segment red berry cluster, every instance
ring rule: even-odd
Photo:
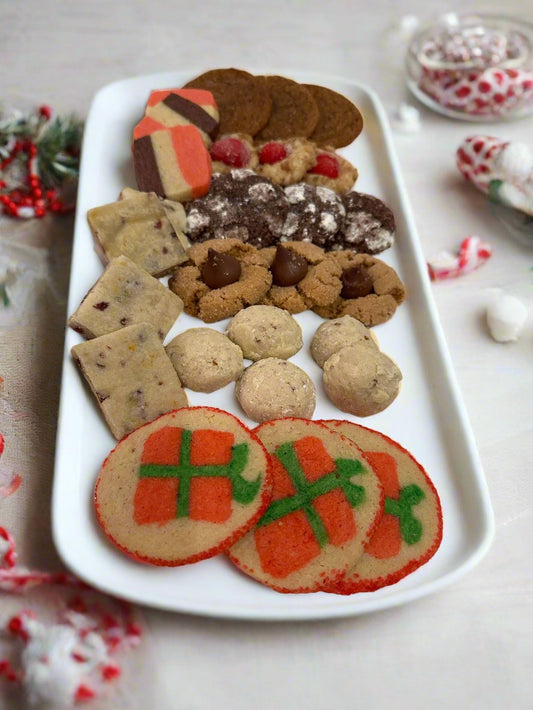
[[[6,158],[0,162],[0,175],[16,159],[22,158],[25,163],[25,179],[23,185],[7,190],[7,184],[4,179],[0,179],[0,203],[2,212],[9,216],[21,218],[35,217],[40,218],[44,217],[48,212],[64,214],[72,211],[73,207],[62,202],[55,188],[45,189],[36,167],[38,148],[34,141],[29,138],[24,138],[15,142]],[[48,106],[43,105],[39,109],[39,115],[45,120],[49,120],[52,112]]]

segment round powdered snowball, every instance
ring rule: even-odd
[[[527,317],[527,310],[524,304],[520,300],[513,296],[509,295],[503,295],[498,298],[489,305],[486,312],[487,322],[491,336],[498,342],[505,342],[516,341],[523,327]]]
[[[286,359],[298,352],[303,345],[301,328],[297,322],[287,311],[274,306],[260,305],[254,305],[242,310],[234,316],[229,325],[226,332],[229,339],[240,347],[245,358],[255,361],[270,357]]]
[[[309,376],[300,368],[292,363],[279,358],[266,358],[253,364],[246,369],[236,383],[236,397],[245,414],[252,420],[260,423],[268,420],[289,417],[311,418],[315,409],[316,399],[313,383]]]
[[[387,356],[377,349],[372,348],[365,344],[358,344],[342,348],[335,353],[324,363],[323,382],[326,393],[333,403],[341,410],[361,417],[373,415],[387,408],[397,396],[401,385],[402,374],[397,365]]]
[[[360,343],[366,344],[373,348],[378,349],[377,339],[371,330],[359,321],[351,316],[347,315],[342,317],[330,320],[323,323],[319,326],[314,335],[311,344],[311,354],[316,363],[322,368],[325,362],[333,354],[343,347]]]
[[[191,328],[178,335],[170,341],[166,347],[166,351],[184,387],[200,392],[212,392],[223,387],[238,378],[243,369],[243,356],[241,348],[232,342],[223,334],[211,328]]]

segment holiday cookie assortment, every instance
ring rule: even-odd
[[[97,519],[111,543],[135,560],[154,565],[179,566],[224,553],[241,571],[275,590],[287,593],[321,591],[345,595],[393,584],[431,558],[443,537],[439,497],[425,471],[401,446],[379,433],[345,420],[313,421],[318,396],[326,397],[339,411],[366,418],[390,406],[401,392],[402,370],[382,349],[372,328],[389,320],[407,296],[399,275],[379,256],[395,243],[395,215],[379,198],[354,190],[359,170],[337,151],[357,139],[363,128],[363,116],[351,100],[325,87],[303,84],[282,76],[256,76],[239,69],[212,69],[180,87],[152,90],[132,134],[132,159],[138,189],[125,188],[114,202],[89,209],[88,222],[105,270],[67,321],[86,340],[72,347],[72,354],[118,444],[103,463],[94,489]],[[242,413],[258,425],[253,429],[222,408],[189,405],[189,392],[211,393],[224,388]],[[322,389],[317,393],[312,377],[291,359],[305,347],[322,372]],[[307,340],[294,316],[309,309],[325,319]],[[168,335],[182,313],[198,319],[198,326]],[[209,325],[229,319],[223,331]]]

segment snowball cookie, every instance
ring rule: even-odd
[[[268,420],[289,417],[311,418],[315,408],[316,398],[313,383],[309,376],[300,368],[291,362],[275,357],[270,357],[259,361],[246,368],[236,384],[236,397],[245,414],[251,419],[260,423]]]
[[[195,391],[209,393],[221,388],[238,378],[243,370],[243,356],[241,348],[233,343],[223,334],[213,329],[205,327],[187,329],[172,339],[165,348],[183,386]]]
[[[323,367],[325,362],[331,355],[339,350],[343,347],[359,343],[363,343],[375,349],[379,349],[378,343],[374,333],[361,322],[349,315],[348,315],[322,323],[317,329],[312,339],[310,349],[312,357],[319,366]]]
[[[228,338],[240,347],[245,358],[255,361],[271,357],[285,359],[289,358],[301,349],[303,344],[301,327],[288,311],[270,305],[254,305],[242,310],[233,317],[226,331]]]
[[[402,373],[394,362],[379,350],[362,343],[344,347],[335,353],[324,363],[323,382],[326,393],[335,406],[343,411],[362,417],[373,415],[387,408],[398,395],[402,378]]]

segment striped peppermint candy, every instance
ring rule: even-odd
[[[496,178],[494,170],[496,159],[509,143],[496,137],[483,135],[475,135],[466,138],[461,144],[456,152],[457,167],[463,176],[483,192],[488,194],[490,182]]]

